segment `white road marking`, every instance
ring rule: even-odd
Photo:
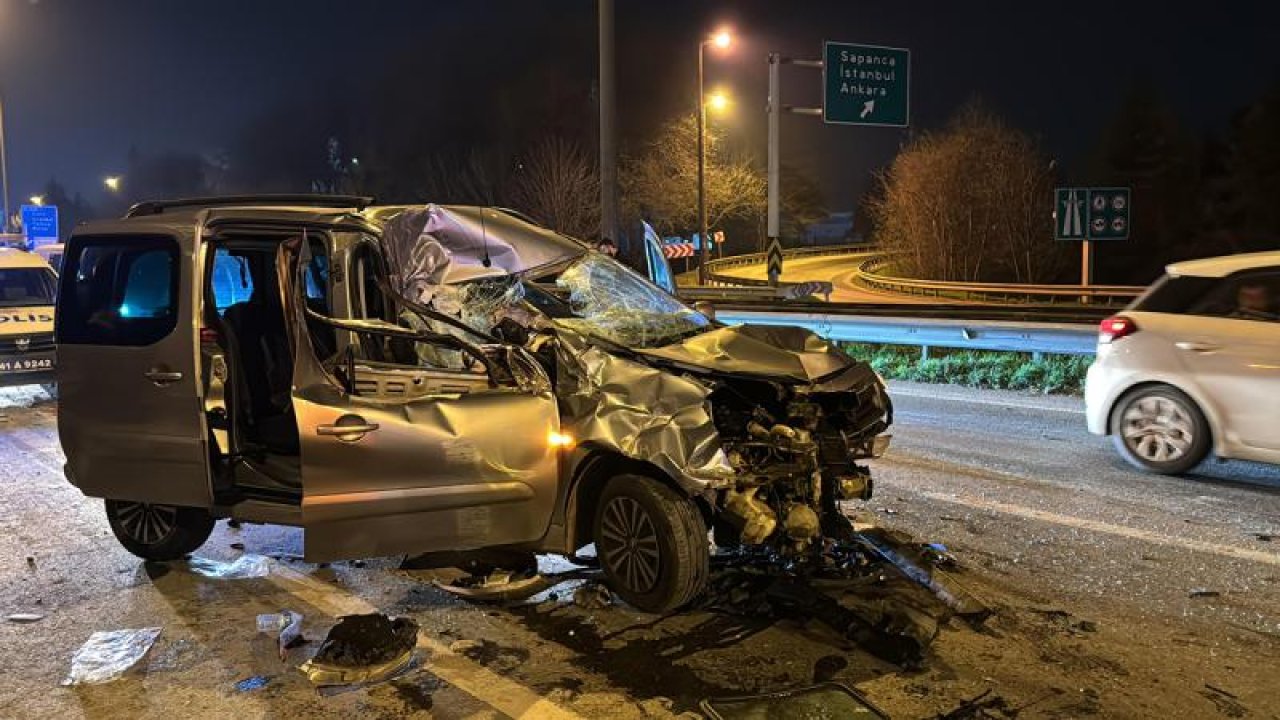
[[[1042,522],[1099,532],[1160,545],[1178,547],[1199,552],[1272,565],[1280,566],[1280,554],[1179,537],[1173,537],[1137,528],[1046,511],[1018,505],[980,498],[930,491],[917,491],[924,497],[941,502],[997,512]]]
[[[1083,415],[1087,413],[1083,407],[1073,408],[1024,401],[1013,402],[987,399],[945,391],[936,392],[922,392],[894,387],[892,381],[889,385],[889,392],[891,397],[898,396],[915,397],[998,407],[1008,407]]]
[[[417,647],[430,651],[430,655],[424,659],[423,667],[440,678],[516,720],[585,720],[582,716],[559,706],[516,682],[495,673],[475,662],[450,650],[445,645],[420,633]],[[276,564],[268,578],[276,586],[306,603],[334,616],[381,612],[378,608],[358,597],[326,584],[296,570]]]

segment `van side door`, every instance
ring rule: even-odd
[[[212,501],[207,462],[206,438],[196,366],[193,249],[190,237],[182,240],[158,228],[155,232],[74,236],[68,243],[59,287],[55,331],[58,359],[56,372],[59,388],[59,435],[67,460],[67,478],[89,496],[206,508]]]
[[[300,437],[306,558],[313,561],[441,550],[459,550],[535,541],[547,533],[558,487],[559,451],[550,441],[559,431],[558,409],[546,376],[530,357],[514,351],[527,382],[515,383],[508,372],[461,360],[464,354],[442,337],[380,318],[322,318],[304,305],[294,271],[294,287],[287,291],[298,335],[294,373],[294,404]],[[324,323],[349,340],[332,358],[319,357],[309,327]],[[368,295],[376,278],[370,277],[358,292]]]

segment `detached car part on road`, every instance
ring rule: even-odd
[[[656,613],[680,607],[699,595],[708,579],[709,530],[719,545],[764,548],[802,564],[822,552],[824,539],[846,539],[853,531],[836,502],[870,497],[871,477],[858,461],[884,451],[892,410],[883,384],[871,369],[804,329],[718,325],[616,262],[575,241],[493,208],[428,206],[374,207],[364,198],[292,196],[212,199],[136,205],[124,219],[80,226],[67,244],[58,303],[60,431],[68,479],[87,495],[104,498],[112,529],[127,549],[149,560],[179,557],[204,543],[216,518],[301,526],[308,560],[496,548],[572,554],[592,542],[611,587],[633,606]]]

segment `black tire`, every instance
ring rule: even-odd
[[[665,613],[687,605],[701,594],[709,577],[708,531],[697,507],[692,500],[658,481],[641,475],[623,474],[607,480],[597,504],[593,528],[596,550],[610,588],[629,604],[646,612]]]
[[[120,543],[131,553],[146,560],[165,561],[178,559],[192,552],[205,543],[214,528],[215,520],[203,509],[181,507],[115,500],[105,500],[105,508],[111,528]]]
[[[1133,466],[1147,472],[1170,475],[1183,474],[1203,461],[1212,448],[1212,432],[1204,415],[1193,400],[1179,389],[1166,385],[1150,385],[1132,389],[1118,400],[1111,414],[1110,427],[1113,443],[1121,456]]]

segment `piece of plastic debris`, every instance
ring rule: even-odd
[[[231,549],[243,551],[245,547],[244,543],[240,542],[234,542],[229,544]]]
[[[279,653],[282,661],[287,658],[287,650],[298,646],[305,642],[301,632],[301,625],[303,618],[302,614],[289,610],[283,610],[279,613],[261,614],[256,617],[257,631],[264,634],[276,635]]]
[[[808,687],[753,696],[705,699],[700,704],[700,708],[710,720],[745,720],[759,718],[878,718],[887,720],[888,716],[858,692],[839,683],[829,682]]]
[[[229,563],[195,556],[190,557],[187,561],[187,568],[197,574],[210,578],[231,580],[264,577],[270,573],[270,560],[262,555],[246,554]]]
[[[607,587],[600,583],[590,582],[581,585],[573,591],[573,600],[576,605],[585,609],[603,609],[613,604],[612,594]]]
[[[418,624],[410,618],[391,618],[379,613],[372,614],[343,616],[327,635],[316,655],[301,666],[300,670],[317,686],[331,686],[381,682],[399,674],[411,666],[418,635]]]
[[[240,692],[245,692],[257,690],[262,688],[269,684],[270,678],[265,676],[257,675],[243,679],[235,683],[236,690]]]
[[[456,596],[469,600],[489,602],[512,602],[526,599],[549,588],[553,584],[547,577],[535,572],[520,572],[502,569],[497,569],[485,576],[468,575],[448,583],[433,581],[437,587]]]
[[[26,562],[29,568],[33,570],[36,568],[36,559],[32,556],[26,556]]]
[[[40,621],[44,618],[44,614],[34,613],[14,613],[7,616],[8,621],[16,623],[31,623]]]
[[[161,627],[127,629],[94,632],[90,637],[77,651],[71,661],[70,672],[62,685],[98,684],[114,681],[138,663],[148,652],[161,632]]]
[[[1270,542],[1274,540],[1276,536],[1272,534],[1268,533],[1254,533],[1255,539],[1262,542]]]
[[[1211,590],[1204,588],[1195,588],[1189,591],[1189,597],[1193,598],[1202,597],[1218,597],[1222,594],[1219,591]]]

